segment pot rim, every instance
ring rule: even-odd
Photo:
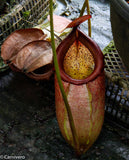
[[[127,21],[129,22],[129,4],[124,0],[110,0],[110,4],[112,8],[113,7],[117,13],[121,16]]]
[[[90,37],[86,36],[83,32],[76,28],[73,28],[72,32],[64,39],[58,47],[57,50],[57,56],[60,72],[61,77],[63,81],[77,85],[80,85],[85,84],[89,82],[94,80],[95,79],[103,72],[104,68],[104,57],[102,52],[99,47]],[[95,65],[94,71],[87,77],[84,79],[75,79],[71,78],[68,74],[66,74],[64,70],[63,63],[62,64],[65,55],[70,46],[72,45],[76,37],[76,31],[79,33],[77,34],[82,36],[77,36],[81,38],[77,38],[85,45],[86,45],[88,49],[89,49],[93,56],[94,57]],[[69,41],[69,46],[68,44]]]

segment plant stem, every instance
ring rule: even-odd
[[[79,17],[83,16],[86,6],[87,8],[87,14],[90,15],[90,9],[89,4],[89,0],[85,0],[83,4],[82,8],[80,12],[80,16]],[[88,19],[88,34],[90,38],[91,36],[91,19]]]
[[[90,38],[91,36],[91,19],[88,19],[88,34]],[[85,0],[85,1],[87,8],[87,14],[90,15],[90,9],[89,4],[89,0]]]
[[[86,2],[84,1],[82,8],[80,12],[80,13],[79,17],[82,17],[84,13],[86,6]]]
[[[69,121],[72,134],[73,138],[73,144],[74,142],[73,146],[78,148],[79,146],[79,144],[77,136],[76,129],[75,127],[73,118],[71,110],[68,102],[67,97],[65,93],[61,78],[58,64],[56,51],[55,44],[54,36],[53,23],[53,0],[49,0],[50,4],[50,20],[51,36],[52,48],[53,52],[54,62],[55,70],[57,78],[61,93],[62,93],[62,95],[66,108],[68,116]]]

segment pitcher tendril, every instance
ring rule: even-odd
[[[53,2],[52,0],[48,1],[50,2],[50,20],[51,36],[52,48],[53,52],[54,62],[55,70],[58,81],[59,86],[62,94],[62,96],[64,100],[65,105],[67,110],[69,121],[72,134],[73,138],[73,142],[76,144],[74,145],[79,147],[79,143],[77,137],[77,135],[74,123],[73,118],[70,107],[68,102],[67,97],[65,93],[63,85],[61,79],[59,68],[57,58],[55,45],[54,36],[53,21]]]

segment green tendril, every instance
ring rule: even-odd
[[[51,39],[53,54],[54,62],[55,70],[57,78],[61,93],[62,93],[62,95],[66,108],[69,120],[70,125],[73,138],[73,142],[75,147],[76,147],[75,149],[79,147],[79,144],[76,131],[73,118],[71,110],[68,102],[67,97],[65,93],[61,78],[58,64],[56,51],[55,44],[54,36],[53,21],[53,2],[52,0],[48,0],[50,1],[50,21],[51,35]]]

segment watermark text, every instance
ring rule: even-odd
[[[25,160],[25,156],[21,156],[17,155],[18,156],[14,155],[0,155],[0,160],[3,160],[1,159],[6,160]]]

